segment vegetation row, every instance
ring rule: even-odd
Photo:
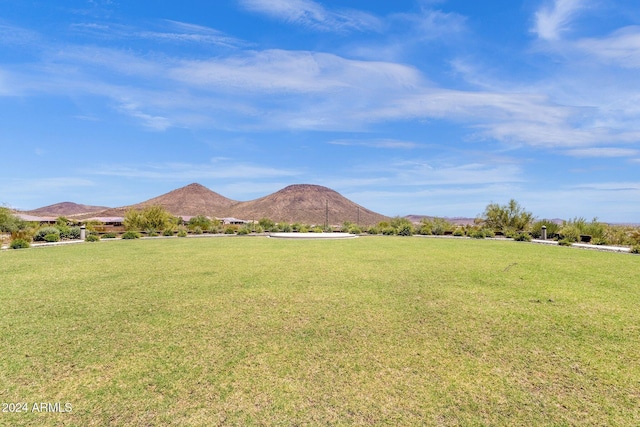
[[[276,222],[267,218],[241,225],[233,224],[224,224],[219,220],[202,215],[192,217],[187,221],[172,215],[161,206],[153,206],[140,210],[129,210],[124,217],[124,232],[119,237],[123,239],[134,239],[142,237],[167,236],[185,237],[189,235],[212,234],[234,234],[243,235],[267,232],[327,232],[340,231],[356,234],[410,236],[415,235],[447,235],[480,239],[497,236],[522,241],[543,238],[557,240],[560,245],[570,245],[580,241],[598,245],[630,246],[632,253],[640,253],[640,228],[628,226],[612,225],[601,222],[596,218],[590,221],[583,218],[577,218],[559,223],[545,219],[537,219],[512,198],[506,206],[495,203],[488,204],[482,215],[469,225],[457,225],[442,218],[424,218],[416,225],[406,218],[396,217],[369,227],[345,221],[339,228],[299,223]],[[8,208],[0,207],[0,232],[10,233],[10,247],[15,249],[29,247],[31,242],[55,242],[81,239],[80,223],[60,216],[55,224],[42,226],[38,223],[33,223],[20,220]],[[118,237],[118,233],[108,230],[101,222],[84,222],[86,229],[85,240],[92,241]]]

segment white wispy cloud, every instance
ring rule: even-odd
[[[449,37],[454,34],[464,33],[467,29],[467,18],[457,13],[442,11],[426,7],[417,13],[406,13],[396,14],[391,17],[393,21],[397,22],[401,25],[420,41],[438,39],[442,39],[446,36]]]
[[[350,9],[329,10],[317,2],[310,0],[239,0],[240,4],[248,10],[260,13],[295,24],[304,26],[323,31],[334,31],[338,32],[349,31],[378,31],[382,24],[378,18],[370,14],[361,11]]]
[[[599,38],[586,38],[576,41],[572,46],[590,54],[602,61],[628,68],[640,68],[640,26],[629,26],[620,29],[605,37]]]
[[[562,34],[570,29],[570,25],[573,19],[585,6],[588,0],[553,0],[551,3],[546,5],[536,12],[535,17],[535,22],[533,31],[542,39],[551,41],[560,39]]]
[[[421,144],[409,141],[404,141],[392,139],[371,139],[367,140],[345,139],[331,140],[327,143],[334,145],[351,146],[361,146],[374,148],[397,149],[412,149],[420,147]]]
[[[70,28],[74,32],[100,39],[144,39],[158,42],[181,43],[188,43],[192,45],[215,45],[223,47],[235,48],[248,45],[242,40],[231,36],[213,28],[194,24],[171,20],[164,20],[148,29],[140,29],[133,26],[113,23],[87,22],[71,24]]]
[[[276,49],[266,50],[232,50],[204,60],[187,59],[177,55],[145,55],[117,49],[67,44],[44,49],[39,63],[7,66],[0,70],[0,95],[51,94],[62,96],[100,96],[112,100],[114,110],[131,117],[148,129],[162,131],[172,127],[256,130],[275,129],[318,130],[362,130],[378,123],[409,120],[440,120],[457,122],[468,128],[472,138],[497,140],[513,146],[588,148],[602,144],[631,143],[638,140],[640,129],[638,125],[640,90],[629,81],[615,91],[601,90],[602,94],[590,96],[592,78],[580,79],[580,70],[569,69],[565,80],[560,76],[539,84],[517,84],[506,82],[501,86],[496,78],[479,91],[458,90],[439,87],[415,67],[398,62],[351,59],[337,54]],[[634,53],[635,34],[634,30],[610,36]],[[189,33],[205,33],[209,30],[183,23],[171,22],[175,29]],[[599,53],[607,47],[604,39],[588,44]],[[570,98],[560,92],[569,84],[573,85]],[[386,144],[382,141],[377,141],[378,148]]]
[[[621,148],[611,147],[596,147],[592,148],[588,148],[568,150],[565,153],[570,156],[581,157],[605,158],[628,157],[632,157],[640,155],[640,150],[636,149]]]
[[[213,159],[208,163],[197,164],[176,162],[170,163],[150,163],[137,165],[117,164],[108,164],[85,171],[89,174],[131,178],[140,178],[165,181],[195,181],[205,179],[243,179],[250,177],[257,179],[298,176],[300,172],[294,169],[282,169],[246,162],[239,162],[228,159]]]

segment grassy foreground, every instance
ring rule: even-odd
[[[372,237],[341,241],[290,241],[251,237],[100,242],[102,243],[0,252],[0,403],[28,403],[28,411],[19,413],[0,412],[0,425],[132,425],[509,425],[639,425],[640,415],[640,257],[513,242],[389,237]],[[33,411],[33,403],[61,403],[48,412]],[[67,402],[72,412],[62,412]]]

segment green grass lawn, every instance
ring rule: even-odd
[[[161,425],[640,425],[640,256],[502,241],[385,237],[372,237],[339,241],[290,241],[254,237],[117,241],[0,252],[0,402],[29,404],[27,413],[0,413],[0,425],[152,426]],[[72,404],[71,413],[36,413],[31,406],[38,402]]]

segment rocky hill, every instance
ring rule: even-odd
[[[130,209],[144,209],[145,207],[157,205],[163,207],[172,214],[178,216],[186,216],[205,215],[213,217],[232,217],[248,220],[257,220],[266,217],[278,222],[296,222],[323,225],[327,219],[329,224],[336,225],[348,221],[365,225],[372,225],[389,218],[368,209],[353,202],[332,189],[318,185],[302,184],[292,185],[274,193],[255,200],[240,202],[225,197],[197,183],[193,183],[137,204],[115,208],[85,207],[79,209],[77,204],[65,203],[54,205],[56,209],[49,207],[40,208],[27,213],[32,215],[45,216],[72,216],[76,218],[103,217],[121,217]]]
[[[97,212],[103,211],[110,208],[102,206],[94,206],[79,204],[71,202],[64,202],[42,207],[38,209],[22,212],[29,215],[44,217],[74,216],[85,214],[91,214]]]
[[[180,216],[187,216],[204,215],[216,217],[221,217],[228,216],[229,208],[239,202],[227,198],[217,193],[198,183],[193,183],[183,187],[179,188],[151,199],[132,205],[109,209],[100,212],[93,216],[109,217],[122,216],[130,209],[134,209],[141,210],[150,206],[161,206],[173,215]]]
[[[355,203],[333,190],[323,186],[306,184],[298,184],[289,186],[270,195],[251,201],[239,203],[231,207],[232,216],[243,219],[256,220],[266,217],[278,222],[297,222],[322,225],[328,220],[328,224],[341,224],[346,221],[367,225],[375,224],[388,218]]]

